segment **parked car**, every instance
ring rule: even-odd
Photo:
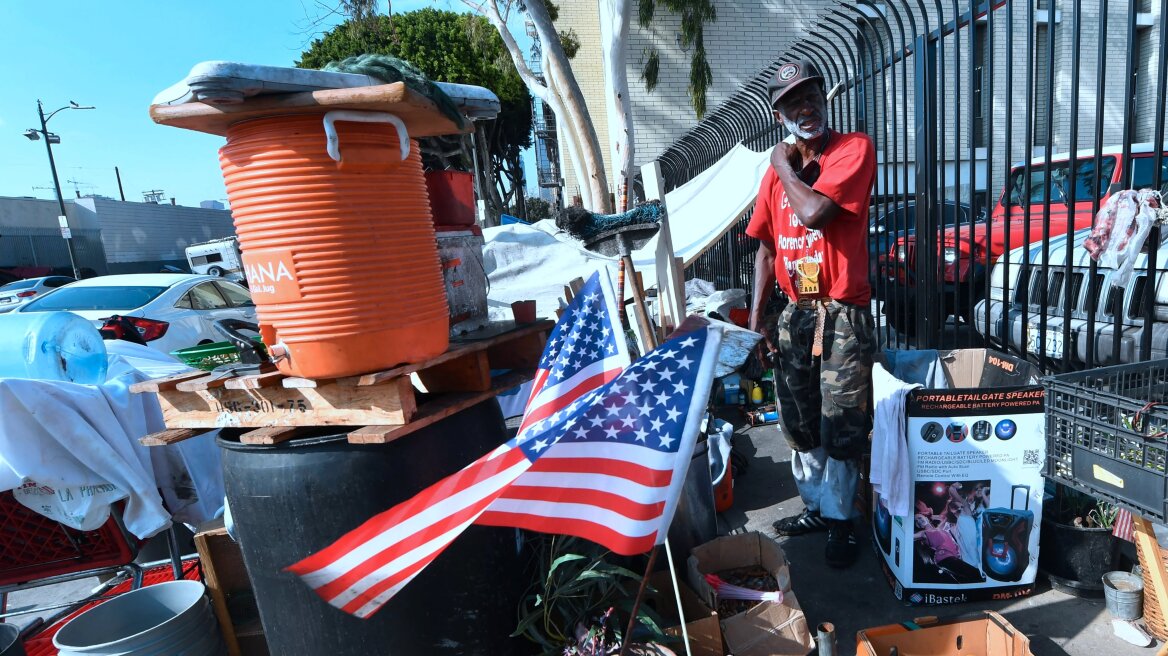
[[[0,313],[10,312],[55,289],[67,284],[75,282],[75,278],[64,276],[48,276],[46,277],[33,278],[11,282],[0,287]]]
[[[894,256],[893,246],[898,244],[906,235],[910,236],[915,234],[916,217],[915,213],[916,205],[915,201],[892,204],[886,212],[883,205],[878,203],[871,208],[869,227],[869,277],[875,291],[880,285],[875,284],[883,272],[887,271],[887,261],[890,256]],[[942,210],[942,222],[944,226],[959,225],[970,225],[972,210],[968,204],[946,200]]]
[[[149,346],[165,352],[225,339],[212,327],[216,320],[235,319],[256,322],[256,310],[248,291],[238,284],[214,277],[201,275],[152,273],[103,276],[79,281],[65,286],[20,308],[19,312],[69,311],[88,319],[100,328],[111,314],[124,316],[136,327],[141,337]]]
[[[1142,361],[1140,347],[1145,319],[1146,286],[1148,282],[1146,248],[1136,259],[1131,279],[1124,287],[1112,285],[1113,270],[1099,265],[1089,284],[1091,259],[1083,244],[1092,229],[1086,228],[1050,240],[1048,261],[1043,258],[1041,242],[1014,249],[995,264],[990,276],[990,296],[977,303],[974,326],[993,346],[1034,357],[1066,358],[1072,366],[1122,364]],[[1168,250],[1168,231],[1157,251],[1156,288],[1151,359],[1168,357]],[[1066,312],[1068,242],[1071,238],[1070,260],[1069,317]],[[1114,357],[1115,317],[1120,316],[1119,358]],[[1064,344],[1064,326],[1069,320],[1070,342]],[[1087,348],[1094,341],[1092,358],[1088,361]],[[1094,315],[1093,327],[1087,320]],[[1041,330],[1044,315],[1046,331]],[[989,322],[984,321],[988,310]]]
[[[1050,213],[1044,220],[1047,192],[1045,158],[1035,158],[1030,163],[1030,182],[1027,190],[1025,167],[1020,164],[1013,167],[989,221],[974,223],[971,228],[957,226],[946,228],[939,245],[941,284],[946,314],[962,313],[982,298],[985,288],[985,277],[993,265],[1007,250],[1039,242],[1047,235],[1052,239],[1091,225],[1093,201],[1097,198],[1101,207],[1123,181],[1122,147],[1115,146],[1104,149],[1099,157],[1098,176],[1094,150],[1080,150],[1075,159],[1075,180],[1070,179],[1070,152],[1052,155],[1050,167]],[[890,256],[895,262],[893,278],[910,307],[915,301],[912,289],[915,283],[915,235],[908,235],[898,240]],[[1132,189],[1152,186],[1155,149],[1151,143],[1132,145]],[[1168,156],[1162,159],[1162,180],[1168,180]]]

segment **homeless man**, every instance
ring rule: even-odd
[[[771,153],[771,166],[764,175],[747,233],[761,242],[756,257],[750,327],[764,335],[764,344],[775,364],[780,428],[794,450],[791,467],[806,511],[775,523],[779,535],[794,535],[827,530],[826,564],[845,568],[855,561],[857,547],[852,525],[860,462],[869,445],[871,368],[875,344],[868,277],[868,211],[875,174],[875,155],[872,141],[862,133],[839,133],[828,128],[824,79],[810,61],[796,61],[781,65],[767,87],[775,116],[794,137],[794,144],[780,142]],[[789,302],[774,325],[763,325],[766,303],[776,281]]]

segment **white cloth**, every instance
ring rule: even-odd
[[[36,489],[49,489],[66,510],[94,497],[93,490],[101,490],[99,508],[84,507],[77,519],[88,531],[94,520],[100,525],[108,516],[108,503],[125,498],[124,523],[130,532],[142,539],[169,528],[172,517],[162,505],[163,497],[176,514],[195,523],[211,518],[222,504],[223,486],[212,435],[165,447],[142,447],[137,439],[165,428],[155,395],[129,393],[130,384],[189,369],[168,356],[143,346],[117,341],[107,342],[109,365],[108,381],[101,386],[23,379],[0,378],[0,490],[10,490],[35,482]],[[39,510],[34,504],[21,500],[32,509]]]
[[[879,361],[873,365],[873,387],[875,404],[870,477],[874,493],[883,500],[892,516],[911,517],[911,476],[906,431],[905,398],[908,392],[922,386],[917,384],[908,384],[891,375]]]
[[[808,451],[792,453],[792,472],[797,488],[807,510],[820,513],[824,519],[849,520],[856,514],[854,502],[859,479],[859,468],[857,460],[838,460],[828,457],[825,447],[820,446]]]
[[[528,299],[537,300],[537,316],[554,318],[565,283],[576,277],[587,279],[596,269],[608,267],[615,281],[619,258],[601,256],[585,249],[582,242],[558,230],[551,219],[531,224],[510,224],[484,229],[484,267],[490,282],[488,305],[492,318],[510,319],[510,302]],[[674,253],[688,266],[716,243],[754,202],[762,178],[769,166],[770,151],[757,152],[739,144],[708,169],[684,185],[668,193],[665,198]],[[647,289],[656,286],[656,249],[658,240],[656,236],[631,255]],[[626,299],[632,290],[626,284]]]
[[[978,570],[982,571],[981,551],[980,514],[976,517],[964,512],[957,517],[956,528],[954,536],[957,542],[961,559]]]

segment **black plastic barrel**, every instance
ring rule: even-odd
[[[285,656],[347,656],[441,654],[471,654],[498,655],[530,653],[530,643],[507,636],[516,628],[516,608],[531,575],[515,529],[471,526],[384,607],[368,619],[359,619],[327,604],[294,575],[282,570],[328,545],[368,519],[470,463],[506,440],[506,430],[497,402],[491,399],[385,445],[349,445],[344,434],[293,440],[277,446],[258,447],[221,438],[224,479],[234,525],[257,602],[270,653]]]

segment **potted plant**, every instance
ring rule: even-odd
[[[1112,535],[1112,526],[1119,508],[1115,505],[1061,484],[1054,484],[1053,500],[1044,508],[1040,540],[1039,570],[1048,577],[1053,588],[1068,594],[1085,597],[1098,597],[1103,595],[1102,574],[1118,569],[1120,550],[1119,540]]]
[[[618,558],[595,543],[572,537],[531,533],[536,555],[535,571],[538,576],[520,602],[519,623],[512,635],[525,637],[539,645],[544,654],[561,654],[565,656],[606,656],[618,654],[625,639],[624,633],[641,579],[633,570],[614,562]],[[639,606],[632,639],[626,653],[633,656],[674,655],[662,644],[674,640],[660,629],[660,618],[643,603]]]

